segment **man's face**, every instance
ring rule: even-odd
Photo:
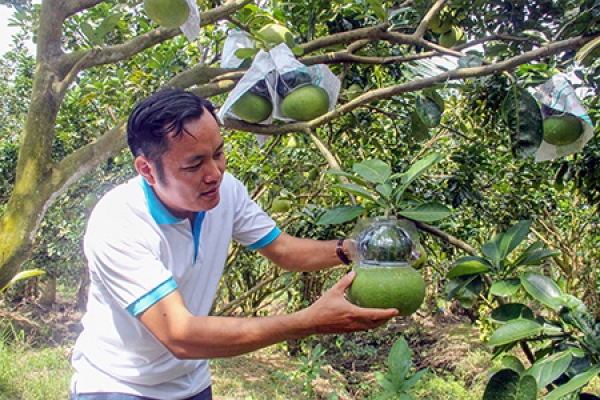
[[[163,177],[158,176],[156,165],[142,156],[143,161],[136,160],[136,167],[152,187],[157,196],[175,217],[192,219],[196,212],[213,209],[219,202],[220,198],[219,191],[226,167],[226,158],[224,152],[224,142],[217,123],[209,112],[205,112],[200,119],[192,120],[185,124],[185,128],[189,133],[184,132],[176,139],[170,138],[169,150],[163,154],[162,159]]]

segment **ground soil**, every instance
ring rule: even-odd
[[[374,332],[366,332],[343,335],[334,335],[315,338],[312,347],[318,341],[326,351],[325,374],[314,381],[315,392],[323,394],[322,399],[331,391],[329,386],[333,380],[341,381],[347,390],[345,395],[336,389],[340,400],[361,398],[359,382],[363,382],[367,379],[375,380],[371,371],[385,365],[388,353],[393,343],[399,336],[403,336],[408,342],[413,354],[413,364],[418,369],[427,367],[433,370],[453,373],[468,352],[477,347],[482,347],[477,330],[465,316],[440,312],[431,315],[418,313],[410,317],[396,319]],[[60,302],[51,306],[42,306],[35,303],[23,302],[9,311],[2,311],[5,317],[11,318],[14,326],[28,332],[27,337],[33,346],[64,346],[66,357],[81,329],[80,320],[83,314],[70,303]],[[282,355],[275,356],[271,353],[259,353],[251,355],[253,366],[243,374],[258,374],[255,378],[259,380],[266,370],[281,370]],[[251,380],[253,376],[246,376],[244,380]],[[482,371],[473,371],[474,376]],[[297,367],[297,360],[292,363]]]

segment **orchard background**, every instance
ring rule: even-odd
[[[266,210],[287,200],[273,215],[287,233],[325,239],[351,235],[358,218],[379,215],[385,210],[414,220],[429,258],[422,271],[428,284],[427,299],[418,314],[423,317],[451,313],[466,316],[499,355],[521,349],[521,364],[505,362],[504,379],[523,389],[531,381],[523,371],[553,355],[554,374],[538,373],[534,397],[556,394],[571,380],[564,395],[577,395],[598,374],[600,366],[599,196],[600,180],[599,126],[600,40],[600,3],[596,0],[566,1],[378,1],[199,1],[200,35],[191,41],[177,28],[161,28],[147,17],[141,1],[45,0],[40,3],[0,0],[1,11],[18,10],[12,22],[21,29],[0,61],[0,288],[4,288],[21,271],[43,269],[44,276],[16,282],[3,292],[3,322],[14,328],[23,303],[49,306],[66,300],[77,311],[85,308],[86,272],[80,242],[91,207],[104,193],[135,174],[125,140],[125,120],[135,103],[163,87],[186,88],[206,97],[220,107],[247,69],[220,67],[227,32],[235,28],[255,35],[265,24],[278,23],[293,32],[297,59],[306,66],[326,64],[342,82],[336,108],[312,121],[267,125],[250,124],[229,119],[223,125],[230,170],[246,184],[253,198]],[[593,125],[594,136],[580,152],[550,161],[535,162],[531,146],[519,135],[531,128],[526,119],[516,124],[501,117],[510,91],[535,88],[559,73],[568,76]],[[242,248],[233,246],[214,310],[216,314],[245,316],[296,310],[310,303],[346,270],[309,274],[286,274]],[[440,15],[449,15],[465,37],[451,44],[428,25]],[[510,340],[492,335],[512,319],[534,321],[543,327],[513,327]],[[356,164],[378,160],[375,178],[357,175]],[[287,343],[288,354],[308,354],[306,342]],[[437,114],[423,107],[424,96],[444,102]],[[504,315],[504,304],[522,304],[517,317]],[[403,191],[392,199],[379,185]],[[35,56],[24,45],[29,37],[37,44]],[[259,147],[255,134],[271,136]],[[582,350],[565,358],[565,347]],[[387,178],[402,175],[408,185]],[[545,278],[532,284],[531,273]],[[273,44],[258,41],[267,51]]]

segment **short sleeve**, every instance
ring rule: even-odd
[[[245,186],[233,177],[233,198],[231,203],[235,205],[234,214],[233,238],[239,243],[253,250],[263,247],[267,245],[278,237],[281,232],[274,220],[251,199]]]
[[[84,240],[84,249],[90,268],[91,278],[99,281],[101,287],[119,307],[127,310],[131,315],[135,316],[144,311],[158,300],[176,289],[176,285],[171,273],[165,266],[160,258],[161,244],[159,232],[154,233],[149,229],[142,226],[133,227],[126,224],[114,226],[109,230],[105,221],[91,219]]]

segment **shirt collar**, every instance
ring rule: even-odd
[[[175,224],[181,222],[182,220],[172,215],[166,208],[156,195],[152,188],[142,176],[141,178],[141,182],[145,195],[147,202],[148,207],[150,214],[153,218],[157,224],[162,225]]]

